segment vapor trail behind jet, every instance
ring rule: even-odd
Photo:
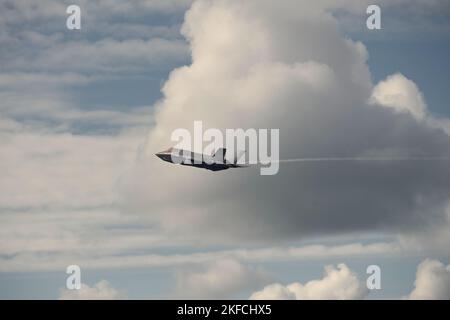
[[[419,162],[426,161],[450,161],[450,156],[437,156],[433,157],[326,157],[304,158],[299,158],[283,159],[265,162],[254,162],[243,164],[248,166],[259,165],[270,165],[270,163],[285,163],[308,162],[343,162],[347,161],[362,162],[386,162],[391,161],[398,162],[415,161]]]
[[[282,159],[275,161],[271,161],[274,162],[286,163],[293,162],[315,162],[338,161],[450,161],[450,157],[320,157],[316,158],[302,158]]]

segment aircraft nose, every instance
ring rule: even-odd
[[[163,159],[163,152],[159,152],[155,153],[155,154],[158,158]]]
[[[166,151],[161,151],[157,153],[154,154],[157,156],[157,157],[164,161],[171,162],[171,153],[170,153]]]
[[[155,153],[155,155],[159,158],[164,161],[171,162],[172,162],[172,152],[173,148],[169,148],[169,149]]]

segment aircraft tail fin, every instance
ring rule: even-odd
[[[213,157],[215,159],[222,162],[225,162],[226,152],[226,148],[218,148],[214,154]]]

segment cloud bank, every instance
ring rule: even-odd
[[[285,286],[277,283],[268,286],[263,289],[252,294],[249,299],[258,300],[270,299],[281,300],[339,300],[362,299],[366,297],[368,293],[365,283],[360,281],[355,273],[344,264],[340,264],[336,267],[330,265],[325,267],[325,273],[322,279],[312,280],[303,285],[297,282]]]
[[[153,154],[173,144],[170,140],[172,130],[179,128],[192,129],[194,120],[203,120],[204,127],[227,128],[280,128],[280,155],[282,159],[305,157],[400,156],[405,157],[448,156],[450,138],[444,131],[422,118],[428,113],[424,99],[416,85],[403,76],[395,75],[374,87],[367,64],[368,54],[363,44],[343,37],[339,32],[337,20],[327,11],[329,3],[320,2],[303,6],[294,1],[282,1],[275,9],[270,1],[235,3],[224,1],[196,1],[186,15],[182,32],[189,42],[192,58],[192,64],[175,69],[162,89],[164,97],[156,106],[155,127],[150,132],[144,155],[140,158],[123,191],[124,199],[123,212],[139,214],[144,220],[171,235],[185,234],[189,238],[208,238],[214,243],[248,241],[267,242],[327,234],[374,231],[409,233],[445,222],[445,209],[450,189],[450,172],[446,161],[425,162],[407,161],[399,162],[282,164],[277,175],[263,178],[253,169],[215,173],[171,165],[160,161]]]
[[[275,9],[271,1],[248,1],[241,3],[222,1],[197,1],[188,12],[182,30],[189,46],[179,36],[179,25],[149,25],[141,22],[160,13],[182,15],[190,1],[139,1],[129,5],[115,1],[85,2],[92,17],[86,17],[92,38],[69,38],[58,33],[65,8],[59,1],[45,1],[36,7],[31,1],[1,3],[2,46],[0,84],[0,170],[3,174],[0,183],[0,269],[4,272],[39,270],[62,270],[75,259],[88,268],[110,268],[176,266],[230,259],[245,261],[286,261],[375,254],[397,254],[405,248],[394,243],[356,244],[334,246],[274,247],[287,241],[313,236],[373,232],[401,234],[416,247],[426,242],[448,252],[448,218],[449,170],[446,162],[401,162],[313,164],[282,164],[278,176],[262,177],[253,168],[216,174],[164,164],[152,154],[171,145],[170,133],[175,128],[192,126],[194,120],[203,120],[206,126],[223,128],[279,128],[281,133],[281,158],[344,156],[446,156],[449,150],[448,119],[435,119],[427,108],[425,96],[411,80],[397,73],[374,86],[367,64],[368,53],[363,44],[348,39],[339,32],[339,22],[326,10],[342,6],[350,10],[362,5],[331,1],[304,4],[297,1],[281,1]],[[174,70],[163,87],[163,99],[155,105],[155,119],[149,107],[99,107],[77,104],[65,90],[124,76],[136,77],[143,70],[151,73],[163,65],[187,60],[189,50],[193,63]],[[204,251],[187,254],[155,254],[155,247],[192,246],[196,248],[229,243],[237,244],[245,249]],[[34,33],[21,29],[22,21],[28,17],[36,27]],[[156,124],[141,147],[142,127],[148,128],[154,120]],[[120,12],[137,21],[125,24],[116,19]],[[111,134],[101,130],[108,126],[118,127],[121,134]],[[246,247],[254,242],[268,244],[265,248]]]
[[[237,260],[229,259],[222,259],[205,265],[199,269],[195,270],[184,269],[179,271],[177,275],[177,280],[176,297],[183,299],[228,299],[241,291],[257,287],[267,282],[267,275],[261,270],[255,269],[243,264]]]
[[[112,300],[125,299],[125,295],[124,295],[111,286],[109,282],[105,280],[101,280],[93,286],[91,287],[85,284],[81,284],[81,288],[78,290],[61,289],[59,299],[62,300]]]

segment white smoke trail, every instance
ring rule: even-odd
[[[433,157],[327,157],[305,158],[299,158],[283,159],[266,162],[253,162],[245,164],[247,165],[268,165],[271,163],[285,163],[308,162],[342,162],[346,161],[365,162],[385,162],[392,161],[396,162],[401,161],[450,161],[450,156],[435,156]]]
[[[450,157],[322,157],[318,158],[302,158],[282,159],[274,162],[286,163],[287,162],[312,162],[335,161],[450,161]]]

